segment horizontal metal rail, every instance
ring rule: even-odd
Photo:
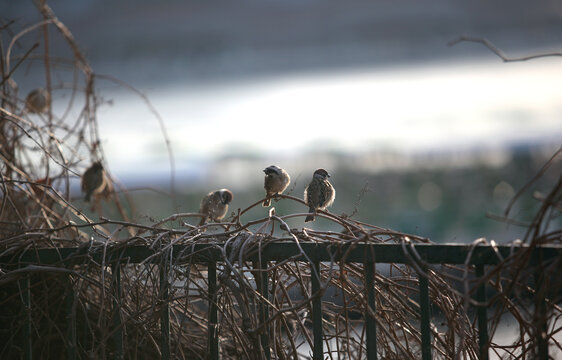
[[[422,351],[422,359],[431,359],[430,302],[425,266],[429,264],[475,264],[477,277],[485,276],[483,267],[500,263],[504,259],[521,251],[530,251],[528,258],[529,266],[562,256],[562,246],[554,245],[530,249],[527,245],[511,246],[500,246],[449,244],[380,244],[351,243],[345,244],[276,242],[261,245],[261,254],[252,254],[246,258],[260,268],[266,267],[267,262],[291,259],[295,261],[310,261],[313,269],[311,278],[313,295],[317,294],[312,303],[313,333],[313,359],[323,359],[322,300],[319,292],[320,284],[320,262],[332,261],[365,264],[365,278],[369,309],[365,312],[367,359],[377,359],[376,323],[370,314],[375,314],[375,263],[411,264],[419,273],[419,281]],[[166,300],[169,285],[167,274],[170,264],[181,265],[183,260],[187,263],[199,263],[208,265],[209,303],[208,326],[208,354],[211,359],[219,359],[217,324],[217,262],[220,263],[223,255],[221,247],[213,244],[198,244],[194,245],[176,245],[164,251],[142,246],[89,247],[34,249],[0,257],[0,267],[8,270],[12,268],[24,269],[28,265],[74,266],[93,261],[113,266],[114,302],[114,336],[117,358],[123,357],[123,330],[120,318],[121,296],[120,265],[149,261],[160,265],[160,290],[163,306],[161,318],[161,355],[163,359],[170,359],[170,336],[169,309]],[[19,281],[23,306],[28,317],[24,320],[22,346],[25,358],[32,359],[29,278],[25,277]],[[480,358],[488,359],[487,311],[483,305],[477,310],[479,334]],[[76,358],[75,319],[72,315],[74,298],[70,294],[67,301],[70,334],[67,344],[67,354],[70,359]],[[266,272],[262,272],[259,289],[266,300],[268,296],[268,280]],[[482,305],[485,301],[484,284],[480,286],[475,297]],[[265,357],[269,358],[269,339],[262,337],[261,341]],[[266,319],[270,309],[264,304],[260,310],[262,322]],[[541,355],[548,357],[548,352],[541,348]]]
[[[495,246],[479,245],[475,247],[461,244],[417,244],[404,246],[400,244],[348,244],[338,245],[319,243],[276,242],[261,245],[261,255],[254,254],[245,259],[249,261],[281,261],[291,258],[295,261],[310,261],[317,262],[336,261],[364,263],[372,262],[410,264],[414,252],[422,259],[427,264],[455,264],[492,265],[500,263],[506,257],[528,249],[528,245],[514,246]],[[161,261],[159,250],[147,246],[107,247],[97,247],[32,249],[15,254],[0,257],[0,266],[33,264],[50,265],[79,265],[86,257],[96,262],[115,263],[140,263],[151,257],[151,262],[157,263]],[[207,263],[213,261],[221,261],[223,251],[215,244],[197,244],[195,245],[174,245],[172,262],[177,265],[181,265],[181,259],[185,258],[188,263]],[[531,265],[537,264],[540,259],[548,260],[562,255],[562,245],[550,245],[533,249],[529,259]],[[467,263],[467,257],[472,255]]]

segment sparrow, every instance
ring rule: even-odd
[[[84,173],[82,177],[81,186],[82,191],[85,193],[85,201],[88,202],[90,201],[92,195],[99,194],[105,189],[106,185],[106,178],[104,169],[101,162],[97,161],[92,164]]]
[[[265,207],[269,206],[271,201],[270,197],[274,195],[281,194],[288,186],[290,182],[290,176],[285,170],[278,167],[274,165],[272,165],[263,170],[265,174],[264,184],[264,188],[266,192],[267,199],[261,204]]]
[[[332,205],[335,198],[335,189],[327,179],[330,176],[326,170],[322,169],[317,169],[314,173],[311,181],[304,191],[304,198],[305,202],[309,207],[309,213],[315,214],[317,210],[323,210]],[[305,218],[305,222],[314,221],[315,217],[314,215],[309,215]]]
[[[31,91],[26,97],[25,104],[26,110],[30,113],[42,113],[46,112],[49,107],[50,103],[50,94],[46,90],[41,88],[38,88]]]
[[[200,221],[199,226],[203,225],[206,221],[207,217],[216,222],[224,218],[228,210],[228,204],[233,200],[233,194],[230,190],[226,189],[221,189],[209,193],[202,199],[199,212],[205,215]]]

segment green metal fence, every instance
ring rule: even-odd
[[[312,262],[311,280],[313,293],[320,288],[320,262],[364,263],[364,278],[369,306],[374,314],[375,302],[375,265],[379,263],[394,263],[411,265],[418,271],[421,317],[422,360],[431,359],[430,307],[431,303],[424,266],[432,264],[463,264],[474,265],[476,277],[486,276],[486,266],[499,264],[502,259],[521,251],[528,251],[528,265],[536,265],[562,256],[562,247],[554,245],[532,248],[523,245],[517,246],[460,245],[412,244],[356,244],[341,245],[335,248],[325,243],[301,243],[278,242],[264,245],[261,252],[249,258],[255,267],[266,268],[268,263],[291,259],[295,261]],[[217,331],[218,311],[216,303],[213,299],[217,292],[217,264],[222,258],[221,249],[212,244],[173,245],[171,259],[162,259],[162,254],[146,246],[129,246],[112,252],[103,247],[85,248],[51,248],[21,252],[16,255],[0,257],[0,267],[7,268],[17,266],[23,274],[43,265],[56,266],[63,269],[82,265],[84,257],[112,267],[115,292],[113,307],[120,307],[120,287],[121,267],[149,260],[160,267],[160,292],[164,305],[168,295],[167,267],[181,265],[181,258],[189,255],[190,263],[206,264],[208,268],[209,303],[208,320],[208,346],[210,359],[219,359],[219,348]],[[22,347],[26,359],[32,359],[32,337],[30,312],[31,300],[29,277],[22,276],[19,281],[22,294],[21,298],[28,318],[24,320]],[[318,296],[312,300],[313,356],[315,360],[324,359],[322,319],[322,298]],[[73,293],[65,298],[68,324],[66,356],[70,359],[76,358],[76,318],[73,314]],[[477,310],[480,353],[482,359],[488,359],[488,321],[486,305],[481,305]],[[161,316],[161,348],[162,360],[171,358],[169,307],[165,304]],[[377,359],[376,320],[366,312],[364,316],[366,329],[366,350],[368,359]],[[117,358],[123,358],[123,331],[118,314],[113,321],[113,334]],[[541,359],[548,359],[548,340],[540,337],[537,341],[536,355]],[[268,297],[268,277],[264,271],[258,280],[259,290],[264,297]],[[475,297],[479,304],[486,304],[485,285],[480,285]],[[268,337],[266,333],[261,339],[265,358],[270,359]],[[269,311],[265,303],[260,306],[260,317],[264,320],[268,317]],[[537,323],[538,328],[545,328],[547,323]],[[540,281],[542,275],[538,272],[535,277]],[[538,299],[539,309],[544,300]]]

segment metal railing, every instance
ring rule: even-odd
[[[383,263],[407,264],[417,270],[419,279],[421,348],[422,359],[427,360],[432,358],[430,315],[431,300],[429,296],[428,281],[424,266],[432,264],[462,264],[474,266],[477,279],[485,276],[486,266],[499,264],[502,259],[521,251],[529,252],[529,266],[562,257],[562,247],[555,245],[531,248],[525,245],[513,246],[464,245],[452,244],[345,244],[335,248],[325,243],[301,243],[278,242],[264,245],[261,252],[246,259],[263,269],[268,263],[290,259],[295,261],[312,262],[311,280],[313,294],[320,288],[320,262],[364,263],[364,281],[370,310],[375,314],[375,265]],[[168,295],[167,265],[181,265],[181,256],[189,255],[189,263],[206,264],[208,268],[208,350],[210,359],[219,359],[219,347],[217,330],[218,312],[217,305],[213,298],[217,293],[217,264],[222,258],[221,250],[217,246],[209,244],[173,245],[172,258],[162,263],[161,253],[146,246],[129,246],[112,251],[102,247],[88,248],[54,248],[24,251],[15,255],[0,257],[0,266],[4,268],[17,266],[21,274],[43,265],[67,268],[80,265],[85,257],[112,267],[116,294],[113,306],[119,307],[121,268],[125,264],[136,264],[148,260],[160,266],[160,292],[163,301]],[[485,282],[481,283],[474,299],[480,304],[477,309],[477,324],[481,359],[488,359],[488,320],[487,316]],[[19,281],[23,305],[28,317],[24,320],[22,346],[26,359],[32,359],[32,336],[30,312],[31,300],[29,276],[22,276]],[[312,298],[313,360],[324,359],[322,319],[322,296]],[[67,326],[66,354],[69,359],[76,359],[76,318],[73,314],[73,293],[65,298]],[[377,322],[367,311],[364,315],[365,323],[367,359],[377,359]],[[168,304],[164,301],[164,308],[161,314],[161,359],[170,359],[170,316]],[[115,357],[123,358],[123,330],[119,316],[115,316],[113,323],[114,331]],[[548,359],[548,343],[545,338],[536,339],[538,358]],[[260,276],[258,289],[264,298],[268,299],[268,276]],[[267,333],[260,336],[265,358],[271,359]],[[260,306],[260,317],[265,320],[269,314],[266,302]],[[538,328],[547,324],[536,324]]]

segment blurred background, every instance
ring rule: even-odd
[[[293,178],[288,193],[300,198],[316,167],[328,169],[338,196],[330,211],[376,225],[431,238],[435,242],[469,242],[483,236],[503,243],[523,236],[526,229],[491,218],[502,214],[513,197],[534,175],[562,144],[562,57],[547,57],[529,61],[505,63],[481,44],[464,42],[453,46],[447,45],[462,35],[486,38],[512,58],[562,51],[562,5],[557,1],[447,1],[443,0],[415,1],[250,1],[234,2],[106,0],[90,1],[55,0],[48,2],[61,21],[68,26],[96,73],[116,77],[150,99],[149,103],[125,85],[99,77],[95,85],[101,96],[98,111],[98,124],[108,171],[131,191],[138,221],[152,221],[179,212],[197,212],[200,198],[210,190],[227,187],[235,193],[231,209],[244,208],[263,197],[263,169],[273,163],[287,170]],[[539,204],[530,194],[547,192],[562,171],[559,159],[512,209],[509,216],[528,222]],[[21,29],[39,22],[42,18],[31,1],[4,1],[0,3],[1,20],[15,19]],[[46,84],[40,63],[13,74],[22,94]],[[273,202],[278,214],[307,211],[303,206],[287,201]],[[51,54],[71,57],[70,49],[52,35]],[[63,91],[53,92],[53,111],[61,111],[69,95]],[[42,32],[34,31],[20,38],[21,46],[42,40]],[[243,220],[265,216],[267,211],[260,207],[248,212]],[[320,219],[310,226],[330,229],[334,224]],[[76,177],[76,206],[88,207],[81,201]],[[67,79],[62,75],[52,80],[62,88]],[[291,220],[290,226],[303,227],[302,218]],[[84,154],[84,169],[90,165],[88,154]],[[169,140],[174,157],[170,156],[165,139]]]

